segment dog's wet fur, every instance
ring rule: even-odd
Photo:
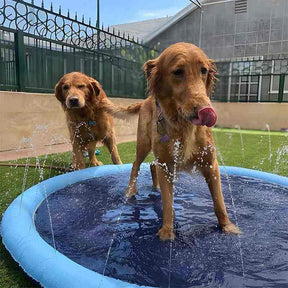
[[[73,149],[73,160],[72,165],[74,169],[81,169],[85,168],[85,163],[83,153],[88,150],[90,166],[95,166],[102,165],[101,161],[98,161],[95,155],[96,144],[100,141],[107,147],[111,155],[111,158],[114,164],[122,164],[117,150],[114,127],[113,121],[113,117],[103,109],[103,103],[110,103],[104,91],[98,81],[80,72],[73,72],[64,75],[59,81],[55,88],[55,95],[62,105],[66,115],[67,124]]]
[[[187,43],[176,43],[167,48],[158,58],[147,61],[143,66],[148,82],[149,97],[142,102],[126,107],[120,107],[112,104],[106,105],[105,110],[117,117],[125,117],[126,114],[139,112],[139,118],[137,136],[137,148],[136,159],[133,165],[129,184],[126,193],[127,197],[132,197],[137,191],[136,187],[138,174],[141,164],[152,149],[156,160],[151,166],[151,170],[154,188],[160,186],[163,205],[163,223],[158,233],[161,240],[169,240],[175,237],[173,229],[174,216],[173,203],[173,180],[177,171],[182,170],[189,172],[196,168],[202,173],[208,185],[213,200],[215,213],[220,226],[225,233],[238,234],[242,232],[229,220],[224,201],[221,188],[221,181],[214,142],[211,128],[204,125],[209,122],[206,114],[201,119],[197,117],[197,112],[207,106],[212,114],[214,111],[209,98],[215,83],[216,65],[214,61],[209,59],[201,49],[194,45]],[[175,145],[179,146],[177,163],[175,163]],[[165,125],[159,124],[160,115],[164,118]],[[162,141],[162,134],[166,134],[166,141]]]

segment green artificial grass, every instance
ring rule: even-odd
[[[220,165],[226,165],[237,166],[274,173],[281,175],[288,176],[288,133],[274,132],[269,133],[264,131],[257,131],[245,130],[241,131],[233,129],[217,129],[213,130],[214,137],[219,156],[218,159]],[[38,169],[30,168],[0,167],[0,215],[2,215],[10,203],[23,191],[35,184],[43,180],[59,174],[59,172],[53,170],[45,169],[40,173]],[[21,288],[26,287],[40,287],[38,284],[26,275],[1,244],[0,249],[0,288],[17,287]],[[71,161],[71,152],[62,153],[39,157],[40,164],[68,167]],[[136,152],[136,142],[118,144],[119,153],[123,163],[130,163],[134,161]],[[108,152],[105,147],[99,147],[101,154],[96,157],[105,164],[112,163]],[[17,160],[12,162],[35,164],[36,158]],[[153,160],[152,154],[149,154],[145,161],[148,162]],[[243,144],[243,151],[241,142]]]
[[[252,133],[248,129],[241,132],[227,129],[215,129],[213,132],[215,144],[218,149],[218,161],[220,165],[236,166],[258,170],[277,174],[285,176],[288,176],[288,132],[274,132],[269,133],[264,131],[257,131],[256,133]]]

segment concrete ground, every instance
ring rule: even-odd
[[[71,144],[69,143],[62,143],[64,144],[60,144],[45,146],[37,147],[33,149],[29,148],[13,150],[5,151],[0,151],[0,161],[5,161],[21,159],[29,157],[41,156],[42,155],[67,152],[72,150]],[[136,141],[136,135],[127,135],[123,136],[118,136],[117,139],[117,144],[127,142]]]

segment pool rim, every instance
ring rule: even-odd
[[[56,176],[35,185],[26,190],[13,201],[4,213],[1,224],[1,230],[2,242],[13,258],[22,268],[28,275],[45,287],[61,288],[70,287],[100,287],[101,283],[104,287],[115,288],[128,288],[145,287],[108,277],[88,269],[73,261],[50,246],[37,232],[34,220],[35,213],[40,205],[46,197],[60,189],[64,188],[75,183],[96,177],[106,176],[122,172],[126,172],[131,170],[133,164],[125,164],[121,165],[107,165],[89,168]],[[269,183],[288,187],[288,177],[281,176],[261,171],[231,166],[220,166],[220,173],[230,175],[247,177],[259,179]],[[149,164],[146,163],[141,165],[141,171],[150,169]]]

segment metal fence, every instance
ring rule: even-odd
[[[19,0],[0,0],[0,90],[24,91],[29,92],[53,92],[55,84],[63,74],[73,71],[81,71],[99,80],[108,95],[121,97],[144,98],[146,83],[141,67],[146,60],[157,57],[157,50],[141,44],[137,40],[114,31],[99,29],[91,25],[91,20],[85,21],[84,17],[79,21],[77,15],[71,17],[69,11],[67,15],[62,15],[61,6],[56,13],[51,5],[50,9],[45,9],[43,1],[41,7],[35,6],[33,0],[29,3]],[[288,59],[266,59],[259,57],[236,60],[217,61],[217,65],[219,74],[215,92],[212,98],[216,101],[229,102],[288,102]]]
[[[62,15],[61,6],[56,14],[51,3],[50,9],[46,9],[42,1],[42,7],[35,6],[33,0],[29,3],[19,0],[1,0],[0,5],[0,90],[24,91],[29,92],[53,92],[55,84],[63,74],[73,71],[80,71],[98,79],[109,96],[140,98],[145,97],[145,88],[146,84],[141,67],[146,60],[157,56],[157,51],[139,43],[139,41],[119,32],[99,29],[91,25],[90,19],[85,22],[84,15],[79,22],[76,14],[73,19],[68,11],[67,15]]]
[[[255,58],[248,58],[237,61],[217,61],[218,74],[218,79],[214,94],[212,98],[216,101],[227,102],[288,102],[288,59],[261,59],[261,57]]]

